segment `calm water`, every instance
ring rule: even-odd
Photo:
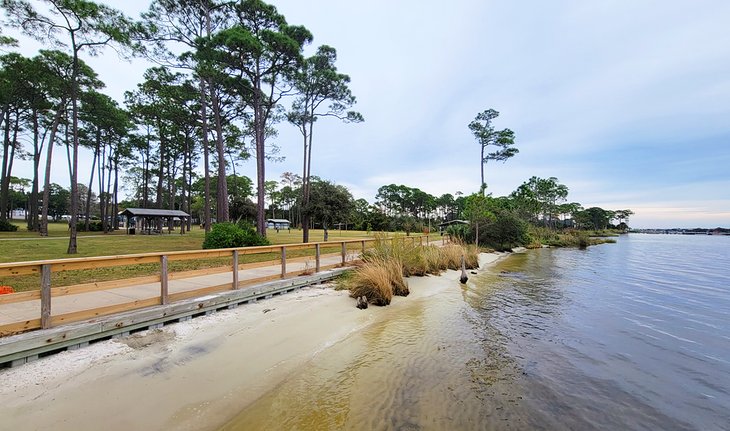
[[[391,312],[386,319],[320,354],[311,365],[244,410],[225,429],[535,429],[730,430],[730,237],[641,235],[623,236],[617,243],[592,247],[584,251],[572,249],[545,249],[512,256],[487,273],[472,278],[466,288],[448,279],[454,288],[436,297],[419,299],[405,311]]]

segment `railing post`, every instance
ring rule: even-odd
[[[286,247],[282,245],[281,250],[281,279],[285,278],[286,274]]]
[[[346,243],[343,241],[341,244],[341,256],[342,264],[344,265],[346,261],[346,252],[347,248],[346,247]]]
[[[422,246],[423,246],[423,236],[419,236],[419,245]]]
[[[238,250],[234,250],[233,253],[232,260],[233,260],[232,264],[233,276],[233,290],[238,289],[239,285],[239,255]]]
[[[365,240],[361,241],[361,253],[364,254],[366,249],[365,241],[363,241]]]
[[[51,268],[49,264],[41,265],[41,329],[47,329],[51,327]]]
[[[161,284],[161,304],[165,305],[169,303],[168,278],[168,257],[165,255],[160,256],[161,270],[160,278]]]
[[[316,244],[315,245],[315,262],[316,260],[315,266],[316,264],[315,272],[319,272],[320,270],[320,254],[321,256],[320,244],[318,243]]]

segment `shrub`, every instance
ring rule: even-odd
[[[251,246],[269,245],[269,241],[255,232],[252,228],[248,230],[241,229],[238,225],[228,222],[218,223],[213,225],[210,232],[206,234],[205,239],[202,245],[203,249],[232,248]]]
[[[90,220],[89,225],[89,230],[87,231],[94,232],[101,232],[103,229],[102,222],[100,221],[96,221]],[[78,232],[82,232],[86,231],[86,228],[85,221],[78,221],[77,224],[77,230]]]
[[[508,250],[514,247],[529,244],[530,240],[528,233],[528,224],[524,221],[509,211],[498,211],[494,213],[496,217],[485,225],[484,229],[480,229],[480,244],[486,244],[498,250]]]
[[[13,232],[17,231],[18,228],[19,227],[6,220],[0,220],[0,231],[5,232]]]
[[[226,223],[217,223],[212,225],[211,231],[206,234],[202,247],[205,249],[228,248],[243,247],[245,233],[233,223],[224,222]]]
[[[236,226],[240,229],[245,233],[244,244],[243,246],[261,246],[270,245],[268,239],[258,233],[255,228],[252,224],[245,220],[239,220]]]

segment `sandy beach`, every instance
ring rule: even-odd
[[[395,297],[390,306],[358,310],[346,291],[336,291],[328,285],[310,287],[285,295],[123,338],[101,342],[78,350],[59,353],[16,368],[0,370],[0,416],[6,429],[106,430],[201,430],[218,429],[244,407],[252,403],[292,375],[302,366],[326,354],[328,347],[347,342],[349,336],[387,316],[397,309],[407,309],[416,299],[429,297],[453,286],[452,281],[458,279],[458,271],[447,271],[439,277],[408,278],[411,294],[407,298]],[[482,253],[479,266],[484,269],[505,254]]]

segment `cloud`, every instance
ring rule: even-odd
[[[389,183],[405,184],[435,194],[476,191],[479,185],[479,149],[466,126],[478,112],[491,107],[501,112],[494,126],[514,129],[520,153],[505,164],[488,164],[485,171],[490,192],[505,196],[531,176],[556,177],[571,189],[571,200],[614,208],[618,206],[638,210],[632,222],[727,224],[730,201],[727,167],[730,163],[730,74],[730,34],[725,17],[730,16],[730,2],[706,0],[697,3],[675,0],[580,2],[560,0],[548,2],[490,2],[458,0],[445,7],[440,2],[374,0],[369,2],[275,0],[275,4],[291,24],[304,24],[316,37],[309,53],[322,43],[337,48],[339,70],[352,76],[351,87],[366,122],[349,125],[323,119],[314,128],[313,173],[349,187],[355,196],[373,199],[378,187]],[[114,97],[134,88],[147,66],[144,62],[122,63],[112,54],[88,60],[99,72]],[[301,172],[301,138],[294,128],[282,122],[277,140],[287,161],[267,166],[267,179],[275,179],[284,171]],[[119,0],[107,2],[135,14],[144,7]],[[253,160],[242,168],[252,178],[255,170]]]

